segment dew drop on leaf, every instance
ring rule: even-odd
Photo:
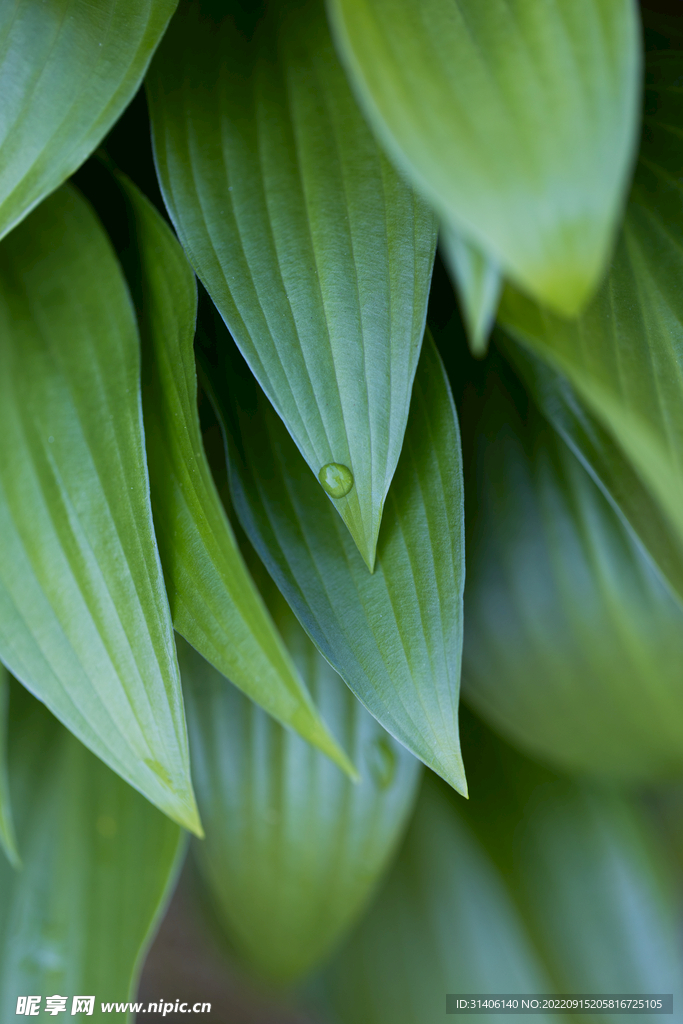
[[[332,462],[323,466],[320,470],[318,476],[320,482],[324,490],[333,498],[340,498],[348,494],[354,485],[354,479],[351,470],[346,466],[342,464]]]

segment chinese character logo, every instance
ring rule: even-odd
[[[71,1015],[74,1015],[78,1013],[84,1013],[87,1015],[92,1015],[94,1010],[95,996],[73,996]]]
[[[19,996],[17,1002],[16,1015],[38,1016],[41,1003],[41,996]]]
[[[51,1015],[55,1016],[59,1013],[65,1012],[67,1004],[67,997],[63,997],[58,995],[54,995],[46,998],[45,1012]]]

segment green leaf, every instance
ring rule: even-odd
[[[627,523],[679,600],[683,601],[683,536],[679,535],[614,439],[590,411],[567,379],[523,347],[508,339],[500,331],[497,341],[524,381],[536,405],[578,458],[611,503],[615,510]]]
[[[320,651],[384,728],[461,792],[467,792],[457,726],[462,630],[462,595],[464,572],[462,472],[457,418],[445,374],[432,340],[427,335],[416,377],[403,451],[387,501],[378,547],[376,572],[370,576],[347,531],[315,483],[284,428],[252,381],[236,377],[236,368],[217,363],[212,373],[214,396],[225,417],[231,400],[236,404],[236,419],[229,442],[231,494],[242,526],[291,607]],[[232,398],[223,393],[231,376]]]
[[[353,785],[329,760],[276,723],[236,691],[187,645],[178,646],[188,710],[194,777],[207,839],[195,846],[195,853],[211,894],[211,904],[239,956],[254,970],[277,983],[292,983],[327,956],[331,948],[360,915],[401,836],[414,801],[421,765],[403,746],[391,738],[364,709],[310,641],[264,569],[264,597],[301,672],[339,740],[362,770],[362,783]]]
[[[270,617],[244,563],[215,486],[203,448],[197,406],[197,388],[193,346],[197,302],[194,276],[177,242],[159,214],[128,179],[117,176],[127,198],[137,264],[131,277],[136,284],[142,343],[143,402],[154,521],[175,629],[224,675],[281,722],[291,726],[352,774],[354,769],[327,730]]]
[[[639,802],[614,789],[579,785],[540,767],[500,741],[470,715],[463,714],[463,745],[471,772],[472,799],[456,808],[476,833],[514,896],[535,946],[559,992],[673,992],[676,1005],[681,993],[681,941],[676,916],[675,884],[665,850],[650,825]]]
[[[676,890],[664,867],[662,854],[635,804],[612,793],[588,790],[545,772],[513,752],[495,759],[500,742],[490,737],[479,751],[464,739],[473,799],[461,802],[428,775],[402,852],[381,894],[328,973],[327,988],[339,1024],[434,1024],[443,1020],[445,994],[673,992],[676,1005],[681,993],[681,945],[675,917]]]
[[[7,671],[0,663],[0,842],[11,865],[16,868],[20,868],[20,860],[17,845],[12,812],[7,769],[7,712],[9,692]]]
[[[465,697],[491,724],[536,756],[567,769],[634,781],[678,773],[683,769],[683,611],[628,528],[570,450],[533,407],[529,406],[492,369],[483,403],[463,412],[465,449],[468,454],[467,571],[463,681]]]
[[[641,155],[622,233],[608,278],[581,318],[570,323],[551,314],[509,288],[504,292],[499,317],[512,335],[569,378],[583,401],[621,449],[670,523],[668,531],[678,535],[673,546],[683,545],[683,295],[679,284],[683,273],[683,183],[679,177],[683,153],[683,115],[680,100],[680,78],[683,73],[683,54],[657,54],[650,57],[647,77],[645,130]]]
[[[142,427],[138,340],[134,317],[122,273],[100,224],[79,193],[64,185],[25,220],[0,245],[0,491],[0,659],[80,739],[117,772],[173,818],[194,831],[201,832],[191,787],[188,747],[172,627],[153,530]]]
[[[366,114],[390,153],[431,200],[442,219],[501,267],[502,271],[539,300],[566,315],[576,314],[597,286],[609,257],[637,140],[640,111],[640,44],[635,0],[514,0],[421,0],[327,0],[337,45]]]
[[[19,686],[12,689],[10,767],[18,834],[25,865],[19,873],[0,862],[0,1017],[14,1020],[18,995],[68,996],[67,1014],[74,994],[96,994],[95,1019],[99,1019],[100,1001],[127,1000],[134,996],[145,955],[175,882],[185,845],[182,831],[100,762]]]
[[[444,256],[449,266],[452,279],[458,295],[472,355],[479,356],[485,355],[491,330],[494,323],[502,285],[499,267],[481,251],[445,224],[441,230],[440,241]]]
[[[148,80],[156,160],[163,194],[182,244],[261,385],[278,412],[317,479],[325,467],[343,466],[341,485],[332,478],[327,492],[372,570],[383,507],[401,450],[423,330],[436,240],[436,222],[426,205],[402,182],[375,143],[355,103],[334,54],[320,0],[276,5],[248,39],[228,16],[219,27],[202,17],[197,2],[182,7],[155,59]]]
[[[0,5],[0,94],[3,98],[3,115],[0,130],[0,239],[80,166],[108,132],[137,91],[149,61],[176,6],[177,0],[50,0],[38,4],[32,0],[18,0]]]
[[[332,967],[327,978],[332,1006],[339,1024],[436,1024],[444,1019],[446,993],[550,993],[553,989],[504,880],[473,832],[436,781],[427,777],[405,842],[397,862],[381,894]],[[550,1018],[539,1015],[539,1024]]]

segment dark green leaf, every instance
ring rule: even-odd
[[[158,213],[128,179],[121,178],[132,219],[143,358],[143,401],[154,520],[175,628],[225,676],[279,720],[291,726],[353,774],[352,767],[323,724],[245,566],[216,488],[204,452],[197,410],[197,389],[193,347],[197,300],[194,276],[175,238]]]
[[[384,502],[400,454],[423,332],[437,227],[425,204],[402,182],[375,143],[356,106],[333,51],[320,0],[276,5],[247,40],[229,16],[219,27],[201,18],[198,3],[185,5],[174,20],[148,76],[156,159],[163,193],[183,246],[268,397],[278,411],[317,479],[325,466],[343,466],[352,476],[327,492],[372,569]]]
[[[359,916],[395,848],[415,799],[420,764],[406,749],[390,737],[363,708],[309,640],[272,581],[264,573],[266,601],[305,680],[339,740],[348,749],[362,773],[362,783],[354,784],[324,757],[277,724],[235,690],[186,644],[179,647],[191,740],[194,776],[207,839],[194,848],[212,896],[212,905],[239,955],[256,971],[279,983],[295,981],[327,956],[332,945]]]
[[[458,422],[445,374],[432,340],[427,336],[416,376],[408,426],[401,459],[388,497],[379,541],[376,572],[370,575],[342,523],[314,481],[279,420],[249,380],[233,380],[232,389],[240,437],[230,447],[231,492],[242,525],[283,594],[320,651],[384,728],[461,792],[467,791],[457,726],[462,627],[462,591],[464,583],[463,500]],[[212,377],[217,387],[236,371],[218,365]],[[231,399],[223,393],[216,397],[225,414]]]
[[[200,831],[190,778],[187,739],[171,621],[152,525],[141,416],[138,336],[125,282],[105,234],[86,202],[66,185],[23,221],[0,245],[0,538],[0,656],[11,671],[80,739],[117,772],[173,818],[194,831]]]
[[[20,867],[20,860],[17,848],[11,805],[11,801],[7,771],[7,709],[9,692],[8,681],[8,676],[4,667],[0,663],[0,842],[12,866],[16,868]]]
[[[613,794],[586,790],[546,773],[512,752],[495,762],[497,742],[491,740],[478,749],[465,742],[473,798],[467,803],[454,797],[432,778],[426,778],[417,811],[398,861],[376,903],[329,972],[328,985],[340,1024],[435,1024],[444,1018],[445,994],[550,993],[674,993],[674,1006],[681,995],[681,945],[675,918],[676,893],[664,866],[662,852],[647,829],[638,807]],[[483,773],[476,763],[478,752],[487,759]]]
[[[579,459],[616,510],[630,527],[678,598],[683,601],[683,538],[674,528],[619,446],[589,409],[566,378],[528,350],[499,334],[498,341],[522,377],[539,409]]]
[[[68,1015],[73,994],[96,995],[95,1019],[99,1019],[100,1001],[131,999],[134,995],[145,954],[174,884],[185,844],[182,831],[95,758],[26,692],[17,687],[12,690],[10,765],[18,834],[24,865],[18,873],[0,861],[0,1014],[3,1020],[14,1020],[18,995],[68,996]]]
[[[90,155],[136,93],[153,52],[175,8],[176,0],[45,0],[16,0],[0,4],[0,90],[3,112],[0,128],[0,238],[8,232],[49,193],[55,190]]]
[[[442,790],[427,778],[418,803],[418,807],[397,863],[373,907],[331,969],[328,981],[337,1021],[344,1024],[442,1024],[447,993],[550,993],[553,988],[502,876],[472,830]],[[536,1019],[541,1024],[551,1018],[539,1015]]]
[[[468,556],[463,683],[468,700],[492,723],[519,744],[552,763],[574,770],[630,779],[654,777],[683,770],[683,611],[630,531],[568,447],[532,407],[516,409],[500,378],[492,370],[484,405],[465,414],[467,450],[472,447],[471,468],[468,472]]]
[[[598,285],[609,256],[634,153],[640,114],[640,66],[638,18],[635,0],[422,0],[328,0],[336,41],[367,116],[390,151],[430,199],[442,219],[483,252],[525,290],[564,315],[575,315]]]
[[[571,380],[582,400],[613,438],[655,499],[677,537],[672,546],[683,546],[683,293],[680,284],[683,274],[683,182],[679,173],[683,159],[683,111],[680,82],[683,71],[683,54],[655,54],[650,59],[646,97],[645,133],[638,170],[619,244],[606,283],[578,321],[567,321],[550,314],[510,288],[504,292],[499,317],[512,334]]]

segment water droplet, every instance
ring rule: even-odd
[[[354,479],[351,470],[346,466],[342,464],[332,462],[323,466],[320,470],[318,476],[320,482],[324,490],[333,498],[340,498],[348,494],[354,485]]]
[[[53,442],[54,444],[54,436],[49,436],[48,439],[48,443],[52,444]]]
[[[371,774],[376,784],[382,789],[387,789],[393,781],[396,769],[396,754],[388,738],[382,737],[375,740],[369,745],[366,757]]]

